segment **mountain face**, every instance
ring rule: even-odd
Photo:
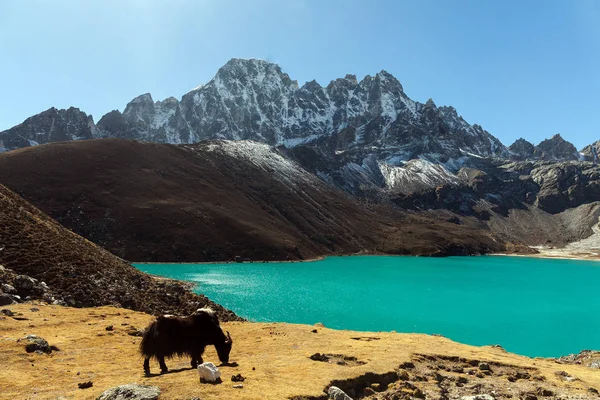
[[[532,156],[536,159],[550,161],[558,161],[579,160],[581,157],[574,145],[566,141],[558,133],[551,138],[543,141],[537,145]]]
[[[469,153],[484,156],[504,156],[508,154],[505,147],[495,138],[478,125],[470,125],[451,107],[437,107],[431,100],[424,104],[412,100],[405,94],[399,81],[384,70],[359,82],[353,74],[333,81],[324,88],[313,80],[300,87],[275,64],[259,60],[233,59],[220,69],[212,80],[184,95],[180,101],[172,97],[155,103],[150,94],[140,96],[131,101],[122,113],[114,111],[102,117],[98,123],[96,132],[92,121],[88,124],[73,123],[68,135],[41,138],[34,142],[41,143],[57,140],[98,137],[113,137],[174,144],[193,143],[207,139],[247,139],[289,148],[302,144],[326,140],[328,151],[342,151],[357,148],[385,148],[393,164],[419,156],[441,162],[459,158]],[[45,114],[57,114],[57,110],[52,109],[35,117],[38,126],[32,134],[39,132],[53,132],[52,123]],[[0,138],[19,136],[12,131],[16,128],[0,133]],[[11,143],[9,149],[28,146],[27,142]]]
[[[60,141],[66,141],[84,139],[91,139],[97,136],[97,130],[92,117],[87,115],[76,108],[72,107],[66,110],[58,110],[53,107],[48,110],[27,119],[21,124],[0,133],[0,152],[19,148]]]
[[[521,161],[526,160],[532,158],[535,150],[535,146],[533,144],[522,138],[520,138],[510,145],[508,149],[510,153],[510,158],[514,160]]]
[[[363,164],[366,153],[373,154],[386,165],[395,166],[402,162],[418,157],[444,163],[459,160],[468,154],[484,156],[505,156],[509,153],[500,142],[478,125],[468,125],[452,107],[437,107],[431,100],[424,104],[413,101],[405,94],[399,81],[384,70],[359,82],[353,74],[333,81],[325,87],[312,80],[301,87],[275,64],[257,60],[233,59],[220,69],[212,80],[184,95],[180,101],[170,98],[162,102],[154,102],[149,94],[141,95],[128,104],[122,114],[115,110],[105,116],[97,123],[103,137],[114,137],[173,144],[192,143],[208,139],[253,140],[271,145],[289,148],[310,144],[324,148],[329,155],[346,151],[362,152]],[[382,171],[376,169],[374,174],[367,170],[363,171],[371,181],[381,180]]]
[[[467,123],[453,107],[437,106],[431,99],[423,104],[410,99],[397,79],[385,71],[366,77],[359,82],[353,74],[334,80],[324,87],[313,81],[300,86],[275,64],[259,60],[232,59],[218,71],[214,78],[184,95],[181,100],[171,97],[163,101],[155,101],[150,94],[141,95],[127,104],[123,112],[116,110],[104,115],[95,126],[92,119],[77,109],[61,110],[51,109],[28,119],[23,124],[0,133],[0,148],[7,150],[55,141],[95,138],[117,138],[160,143],[189,144],[211,139],[251,140],[279,147],[286,155],[329,184],[361,197],[376,198],[425,191],[443,185],[458,185],[460,180],[457,175],[462,168],[487,169],[488,159],[521,161],[532,160],[565,161],[581,158],[574,146],[557,135],[534,146],[522,138],[508,148],[480,126]],[[591,161],[591,149],[583,157]]]
[[[596,163],[599,161],[598,157],[598,153],[600,150],[600,140],[585,147],[581,150],[581,154],[586,161],[591,161]]]

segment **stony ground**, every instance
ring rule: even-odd
[[[176,359],[166,362],[172,371],[168,374],[145,377],[142,370],[142,361],[137,352],[140,337],[134,335],[154,318],[143,313],[112,307],[84,308],[79,309],[52,305],[20,304],[2,307],[11,311],[0,315],[0,355],[4,368],[0,369],[0,399],[94,399],[107,388],[133,382],[157,386],[162,390],[161,399],[322,399],[327,388],[333,384],[345,390],[356,399],[457,399],[466,395],[488,394],[497,399],[600,399],[595,389],[600,389],[600,370],[581,365],[563,364],[553,360],[535,359],[514,355],[494,347],[474,347],[456,343],[442,337],[384,332],[370,333],[330,330],[320,326],[266,323],[228,322],[223,324],[233,337],[234,343],[230,361],[234,366],[220,366],[224,379],[220,385],[200,384],[198,372],[189,368],[189,359]],[[31,333],[43,338],[60,350],[39,354],[25,352],[26,340],[18,341]],[[239,374],[246,378],[241,389],[235,388],[230,376]],[[205,354],[205,361],[219,362],[212,346]],[[79,389],[79,383],[93,382],[91,388]],[[152,372],[158,373],[158,366],[152,363]]]

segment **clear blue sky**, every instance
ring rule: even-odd
[[[559,132],[579,148],[600,138],[600,0],[496,0],[342,1],[326,0],[242,0],[234,1],[70,0],[0,0],[0,131],[50,107],[76,106],[98,119],[111,109],[123,109],[127,102],[139,94],[150,92],[157,101],[172,95],[179,98],[192,88],[209,80],[228,59],[235,57],[260,58],[276,62],[299,84],[315,79],[324,86],[332,79],[352,73],[360,78],[384,69],[398,77],[410,98],[423,102],[432,97],[437,105],[453,105],[469,123],[478,123],[508,145],[520,136],[536,143]]]

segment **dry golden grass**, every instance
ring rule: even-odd
[[[558,364],[552,360],[532,359],[507,353],[500,349],[462,345],[445,338],[417,334],[375,333],[330,330],[322,327],[276,323],[255,323],[233,322],[224,324],[224,329],[229,330],[234,340],[230,361],[239,363],[237,367],[221,367],[223,381],[220,385],[200,384],[197,371],[191,370],[187,359],[174,359],[166,362],[172,373],[144,378],[141,358],[138,353],[139,337],[130,336],[125,332],[128,327],[144,328],[153,319],[150,315],[112,307],[85,308],[81,309],[41,305],[38,312],[32,312],[30,303],[7,307],[29,319],[21,321],[8,317],[0,321],[0,398],[5,399],[54,399],[60,396],[71,399],[94,399],[107,388],[133,382],[158,386],[162,392],[161,399],[190,399],[197,396],[203,400],[220,399],[284,399],[296,396],[319,396],[332,380],[357,377],[367,372],[383,373],[393,371],[402,362],[410,360],[413,353],[444,355],[456,355],[467,358],[537,368],[548,384],[556,384],[572,393],[578,393],[585,397],[589,387],[600,388],[600,372],[580,366]],[[24,343],[16,340],[28,334],[34,334],[44,338],[61,350],[48,355],[29,354],[24,351]],[[367,364],[352,366],[344,366],[313,361],[308,357],[317,352],[337,353],[356,357]],[[581,380],[573,382],[560,382],[554,373],[562,369]],[[243,389],[235,389],[229,377],[240,372],[246,378]],[[219,363],[212,345],[206,351],[204,360]],[[93,388],[79,389],[78,382],[93,381]],[[157,364],[153,362],[150,367],[155,374],[159,371]],[[380,340],[356,340],[357,337],[364,338],[376,337]],[[114,325],[114,331],[105,331],[108,325]],[[511,384],[504,378],[502,385]]]

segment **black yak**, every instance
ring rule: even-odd
[[[149,364],[150,358],[155,357],[158,361],[162,373],[169,372],[164,360],[175,355],[181,356],[188,354],[191,358],[191,365],[193,369],[203,362],[202,355],[207,345],[215,345],[220,361],[224,364],[228,364],[229,356],[232,345],[232,340],[228,332],[224,334],[219,324],[218,318],[214,311],[208,308],[203,308],[196,311],[193,315],[186,317],[178,317],[166,315],[157,318],[145,331],[140,346],[140,350],[145,359],[143,365],[145,374],[150,375],[150,368]]]

